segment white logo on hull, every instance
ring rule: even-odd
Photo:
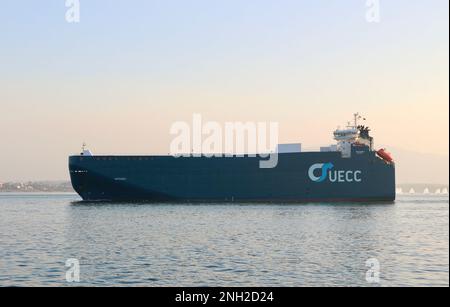
[[[342,170],[333,170],[334,166],[332,163],[319,163],[311,166],[308,171],[308,175],[311,180],[318,183],[323,182],[328,179],[330,182],[334,183],[336,182],[341,183],[362,182],[362,177],[361,179],[362,171],[360,170],[353,171],[349,170],[348,171]],[[320,169],[320,174],[317,174]]]

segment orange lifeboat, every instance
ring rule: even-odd
[[[391,154],[384,149],[381,149],[376,152],[378,156],[382,158],[384,160],[390,163],[394,162],[394,160]]]

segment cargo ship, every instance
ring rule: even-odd
[[[357,123],[361,117],[357,112],[354,116],[354,121],[343,128],[339,128],[332,133],[336,144],[322,148],[318,151],[302,152],[301,146],[279,145],[277,150],[278,160],[276,167],[270,168],[260,168],[260,158],[253,155],[212,157],[200,156],[140,156],[94,155],[84,148],[80,154],[69,157],[69,168],[72,186],[84,201],[101,201],[190,202],[203,202],[207,203],[226,202],[300,202],[393,202],[395,198],[395,161],[385,149],[375,150],[369,127]]]

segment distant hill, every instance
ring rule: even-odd
[[[432,154],[420,153],[405,150],[389,146],[385,146],[392,154],[396,163],[397,184],[411,184],[415,183],[434,184],[441,184],[448,185],[449,181],[449,156]]]

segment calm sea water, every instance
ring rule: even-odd
[[[449,197],[433,196],[403,196],[394,204],[369,204],[365,205],[345,204],[257,205],[221,204],[209,205],[163,204],[82,204],[76,195],[16,195],[0,194],[0,286],[87,286],[91,285],[124,286],[369,286],[449,286]],[[80,283],[67,283],[65,261],[74,257],[80,261]],[[366,279],[366,260],[376,258],[380,265],[380,284],[369,284]]]

